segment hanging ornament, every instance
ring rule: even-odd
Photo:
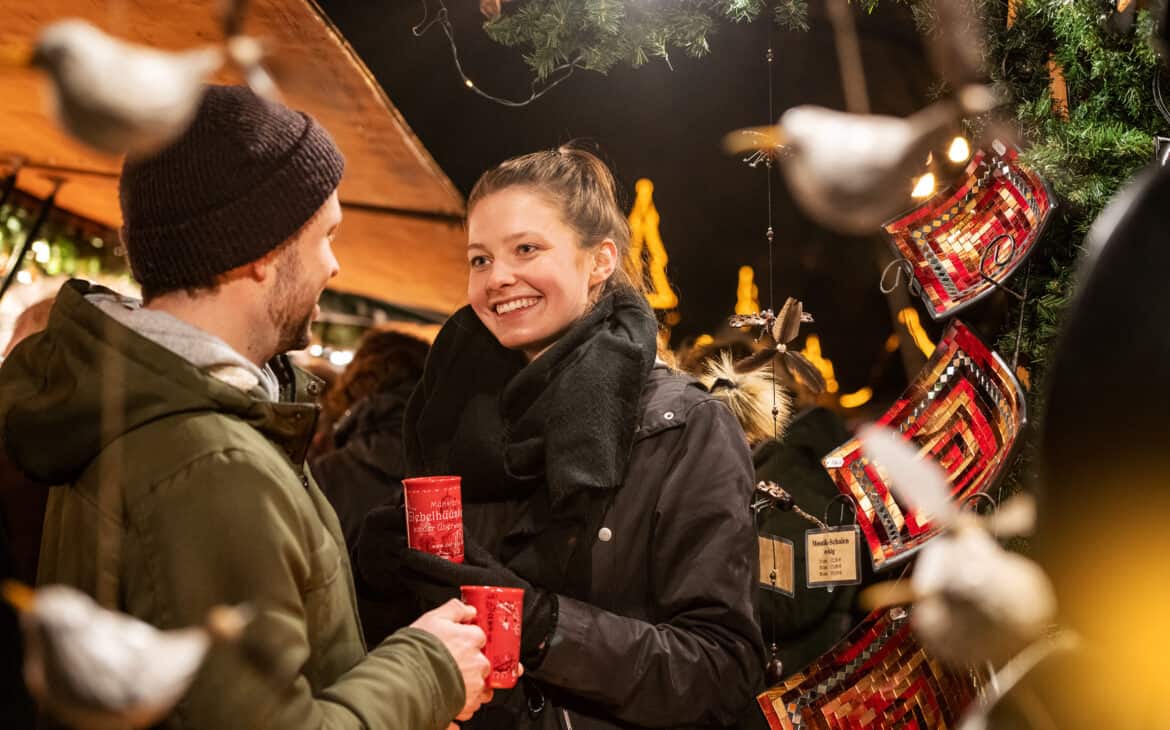
[[[912,623],[919,639],[932,655],[958,668],[991,662],[997,666],[1043,635],[1055,616],[1055,595],[1051,583],[1039,565],[1021,555],[1002,549],[993,536],[1012,537],[1030,533],[1035,523],[1035,504],[1029,495],[1018,495],[985,518],[953,502],[947,475],[933,458],[923,457],[917,448],[895,431],[870,424],[858,433],[866,458],[883,466],[898,497],[920,514],[926,514],[945,531],[925,546],[916,561],[910,580],[878,584],[866,589],[861,601],[871,607],[914,602]]]
[[[1041,177],[1018,163],[1018,150],[997,141],[971,158],[960,178],[919,205],[884,225],[895,253],[907,263],[928,312],[935,320],[946,318],[983,299],[1012,275],[1034,249],[1057,201]]]
[[[236,0],[222,20],[229,34],[223,47],[212,46],[181,52],[167,52],[122,41],[106,34],[86,21],[76,19],[62,20],[43,28],[29,63],[46,71],[51,87],[54,114],[61,126],[74,137],[98,150],[115,155],[148,155],[168,145],[188,128],[199,106],[207,79],[229,59],[239,66],[246,80],[256,93],[273,99],[277,94],[275,84],[261,64],[263,49],[255,39],[237,34],[245,1]]]
[[[812,315],[804,311],[800,301],[789,297],[778,315],[773,315],[771,310],[745,315],[734,315],[728,320],[732,327],[756,326],[761,328],[760,338],[765,334],[771,335],[774,345],[734,363],[734,371],[741,373],[752,372],[776,360],[782,365],[786,374],[790,379],[803,385],[815,393],[825,392],[826,383],[819,370],[799,351],[789,347],[799,334],[800,324],[813,322]]]
[[[959,672],[932,660],[914,637],[906,609],[894,608],[872,611],[838,644],[808,667],[759,695],[757,699],[771,730],[818,730],[832,728],[952,728],[976,694],[983,679],[982,671]]]
[[[989,494],[1009,462],[1026,421],[1025,397],[1009,366],[960,321],[952,320],[926,364],[899,399],[877,422],[900,433],[941,464],[948,474],[953,500],[961,502],[976,494]],[[934,514],[919,512],[897,500],[889,487],[889,476],[880,465],[865,456],[859,439],[853,439],[829,453],[822,462],[840,490],[861,505],[857,518],[868,545],[874,570],[883,570],[901,561],[938,534],[942,527],[933,521]]]
[[[852,114],[815,106],[799,106],[785,112],[777,127],[748,128],[731,133],[724,138],[724,148],[733,153],[772,149],[782,144],[787,152],[779,159],[792,193],[805,212],[826,227],[849,234],[869,234],[907,205],[908,181],[915,177],[928,153],[953,135],[953,127],[962,114],[979,113],[994,108],[995,98],[987,87],[970,86],[955,100],[941,100],[906,118],[866,114]]]
[[[239,608],[217,607],[209,613],[206,626],[164,631],[127,615],[103,609],[87,595],[71,587],[55,585],[32,590],[8,580],[3,586],[4,598],[19,611],[25,644],[25,680],[41,708],[75,727],[145,727],[153,725],[169,713],[191,684],[214,640],[237,640],[250,619],[250,612]]]

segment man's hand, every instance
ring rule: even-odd
[[[431,633],[441,641],[455,660],[463,677],[466,694],[464,708],[455,719],[464,720],[470,719],[483,703],[490,702],[494,693],[486,684],[486,679],[491,671],[491,665],[482,651],[486,643],[486,637],[482,629],[471,623],[476,614],[476,609],[453,598],[438,608],[424,614],[410,626]]]

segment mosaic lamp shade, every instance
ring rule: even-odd
[[[930,658],[913,636],[907,610],[895,608],[873,611],[838,644],[808,667],[758,696],[757,700],[770,728],[774,730],[823,730],[845,728],[940,730],[955,727],[964,709],[972,702],[982,681],[981,675],[955,671]]]
[[[1005,281],[1032,252],[1056,203],[1046,184],[1036,173],[1018,164],[1018,150],[995,140],[990,148],[976,151],[959,179],[912,210],[883,226],[897,255],[907,262],[928,311],[935,320],[949,317],[990,294],[998,282]]]
[[[977,494],[989,494],[1009,461],[1027,419],[1024,395],[1009,366],[960,320],[951,320],[933,354],[903,394],[878,422],[899,432],[922,449],[947,471],[955,501],[965,502]],[[888,478],[879,465],[864,457],[859,440],[853,439],[828,454],[822,462],[841,492],[855,501],[858,523],[866,540],[875,571],[889,567],[909,555],[940,531],[926,514],[918,513],[896,501],[888,486]]]

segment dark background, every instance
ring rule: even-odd
[[[645,176],[655,183],[654,201],[661,216],[660,231],[670,257],[669,274],[680,299],[681,320],[672,332],[675,347],[703,332],[719,336],[734,309],[738,267],[754,266],[762,306],[769,306],[766,170],[722,153],[717,143],[728,130],[770,122],[766,49],[773,43],[773,118],[799,103],[844,108],[834,48],[822,0],[810,0],[810,32],[784,32],[765,17],[749,24],[722,24],[710,39],[711,55],[696,61],[679,52],[672,55],[673,70],[657,58],[637,70],[618,66],[607,75],[581,71],[526,108],[508,108],[482,98],[465,87],[455,69],[448,40],[437,24],[419,38],[411,30],[425,17],[422,1],[318,0],[375,75],[416,134],[464,195],[483,171],[506,158],[582,137],[598,143],[631,203],[635,181]],[[904,364],[897,354],[883,358],[885,341],[896,328],[877,282],[888,253],[883,239],[842,237],[818,228],[796,209],[780,176],[774,172],[775,302],[791,295],[801,299],[817,319],[808,331],[819,333],[825,355],[833,360],[842,393],[873,385],[878,394],[870,408],[887,406],[905,384]],[[884,3],[870,16],[855,8],[873,112],[903,116],[925,105],[934,80],[908,10],[895,3]],[[526,98],[532,77],[518,50],[501,47],[486,38],[476,0],[446,0],[464,70],[481,88],[499,97]],[[431,17],[438,11],[438,0],[427,0]],[[920,319],[937,335],[924,313]]]

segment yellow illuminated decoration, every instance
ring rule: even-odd
[[[914,343],[927,358],[931,357],[935,349],[935,345],[929,338],[921,325],[917,311],[907,306],[898,312],[898,321],[905,326]]]
[[[952,163],[961,163],[966,161],[970,156],[970,146],[967,140],[961,136],[953,138],[948,150],[948,157]]]
[[[870,401],[873,395],[873,390],[869,387],[864,387],[853,393],[842,394],[839,398],[839,402],[840,406],[847,409],[856,408]]]
[[[749,315],[760,311],[758,286],[754,285],[754,270],[749,266],[741,266],[738,273],[737,299],[734,312],[738,315]]]
[[[708,334],[701,334],[696,339],[693,346],[696,348],[706,347],[714,344],[714,338]]]
[[[651,308],[658,310],[672,310],[678,305],[678,298],[671,288],[666,272],[668,257],[659,232],[660,218],[652,200],[653,184],[649,179],[642,178],[636,182],[636,198],[629,217],[631,236],[629,260],[632,275],[639,278],[644,276],[645,260],[649,262],[649,278],[650,290],[646,295]]]
[[[935,177],[933,173],[928,172],[916,180],[911,195],[913,198],[918,199],[930,197],[935,192],[936,184]]]
[[[837,393],[839,386],[835,378],[835,374],[832,361],[823,357],[819,337],[814,334],[809,334],[806,338],[805,345],[801,352],[820,372],[826,383],[826,393]]]

